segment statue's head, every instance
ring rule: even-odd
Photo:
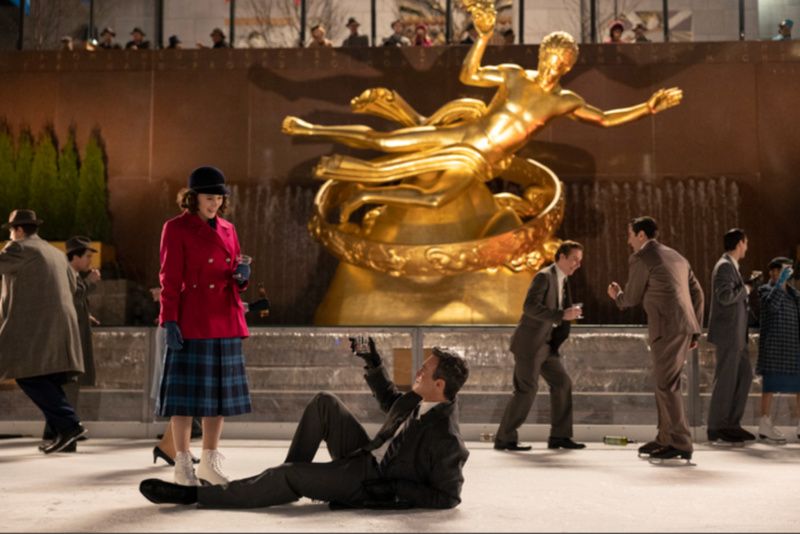
[[[561,31],[549,33],[542,41],[539,48],[539,64],[538,69],[541,76],[552,77],[556,80],[562,76],[571,69],[577,60],[578,56],[578,46],[573,37],[568,33]]]

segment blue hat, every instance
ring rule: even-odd
[[[219,169],[209,166],[204,166],[196,169],[190,174],[188,185],[189,189],[197,193],[217,195],[228,195],[230,192],[227,186],[225,186],[225,178],[223,174]]]

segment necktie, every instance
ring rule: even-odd
[[[405,438],[409,434],[409,430],[413,428],[417,421],[417,415],[419,412],[419,405],[417,405],[403,424],[402,429],[392,439],[379,465],[380,472],[384,472],[387,467],[397,454]]]
[[[565,276],[561,290],[561,296],[560,301],[561,309],[566,309],[570,305],[568,302],[568,278]]]

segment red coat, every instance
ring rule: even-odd
[[[160,273],[161,295],[160,324],[171,321],[177,321],[184,339],[198,339],[248,337],[248,331],[244,317],[244,310],[239,294],[247,285],[241,286],[232,278],[240,248],[235,228],[230,222],[218,217],[216,231],[197,215],[186,212],[167,221],[163,226],[160,249]]]

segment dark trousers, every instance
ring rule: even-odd
[[[753,377],[753,372],[746,345],[741,351],[734,347],[716,346],[716,361],[714,383],[709,410],[707,430],[714,431],[739,428],[745,409]]]
[[[364,427],[337,397],[328,393],[319,393],[308,404],[295,432],[285,463],[267,470],[256,476],[234,481],[226,486],[206,486],[198,488],[198,504],[203,507],[216,508],[255,508],[289,503],[305,497],[321,501],[354,504],[362,503],[367,497],[362,487],[363,480],[379,478],[377,463],[372,454],[364,452],[349,456],[370,441]],[[323,463],[311,463],[322,441],[326,442],[332,461]]]
[[[65,380],[65,374],[60,373],[16,379],[17,384],[22,390],[36,405],[42,411],[47,425],[57,433],[62,433],[71,429],[81,422],[80,421],[73,407],[68,400],[62,386]]]
[[[71,380],[61,385],[69,404],[73,407],[77,415],[78,409],[81,383],[77,380]],[[46,422],[43,432],[42,439],[45,440],[51,440],[56,438],[57,432]]]
[[[515,360],[513,383],[514,387],[512,397],[506,407],[496,437],[497,441],[518,442],[518,430],[527,418],[537,393],[539,376],[544,378],[550,389],[551,421],[551,437],[571,438],[573,434],[571,380],[563,366],[561,359],[556,355],[552,354],[549,344],[544,344],[534,355],[526,354],[514,354]]]
[[[686,451],[693,451],[693,446],[684,409],[681,391],[681,375],[691,341],[691,336],[686,334],[678,334],[660,337],[651,343],[651,350],[653,358],[653,371],[656,388],[655,397],[658,414],[658,433],[655,441],[662,445],[669,445],[675,448]]]

